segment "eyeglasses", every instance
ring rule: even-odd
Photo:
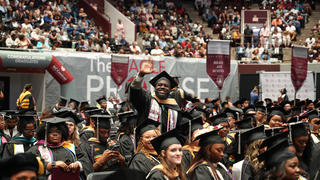
[[[35,129],[30,130],[26,129],[25,128],[24,132],[27,133],[35,132]]]

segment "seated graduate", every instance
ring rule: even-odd
[[[230,180],[232,179],[227,170],[225,166],[220,162],[224,155],[225,142],[219,135],[218,133],[221,128],[208,132],[199,136],[195,140],[200,139],[199,143],[200,149],[189,169],[187,173],[189,180],[204,180],[211,179]]]
[[[18,130],[21,135],[16,137],[12,138],[10,142],[7,143],[4,149],[3,154],[3,159],[12,157],[14,155],[28,151],[34,144],[36,142],[36,138],[34,138],[34,134],[36,126],[35,123],[34,116],[32,115],[22,115],[24,116],[19,116],[18,129]]]
[[[159,136],[160,134],[158,127],[160,123],[156,121],[148,119],[141,123],[136,129],[136,138],[137,146],[136,153],[133,157],[129,164],[129,168],[138,170],[144,173],[147,175],[153,167],[159,164],[160,164],[160,160],[158,159],[157,154],[153,146],[150,141]]]
[[[67,142],[69,134],[68,132],[68,128],[66,124],[66,119],[57,117],[49,118],[41,120],[44,122],[37,130],[37,136],[38,142],[32,147],[27,151],[31,153],[41,157],[44,161],[44,167],[46,171],[46,177],[51,176],[52,172],[54,172],[56,168],[61,169],[66,173],[75,173],[84,177],[93,171],[92,165],[89,163],[87,163],[89,160],[86,154],[82,153],[77,147],[72,144]]]
[[[80,122],[80,120],[77,115],[72,112],[72,111],[66,109],[62,110],[61,110],[56,113],[53,114],[58,117],[64,118],[66,119],[66,123],[69,130],[68,142],[73,144],[78,147],[80,145],[80,141],[79,132],[77,124],[81,123]]]
[[[185,180],[187,179],[184,171],[182,165],[182,158],[183,154],[182,149],[182,144],[181,139],[177,129],[172,129],[174,130],[169,131],[154,139],[151,142],[156,151],[159,156],[161,163],[152,168],[152,169],[148,174],[146,179],[151,180],[168,180],[166,179],[175,180]]]
[[[121,167],[125,167],[125,159],[121,153],[120,154],[119,144],[109,138],[110,134],[111,125],[109,120],[113,117],[109,115],[92,115],[91,117],[94,121],[94,137],[92,137],[85,143],[80,143],[80,148],[83,152],[87,154],[93,167],[95,172],[102,171],[119,169]]]
[[[239,143],[245,143],[244,152],[245,156],[244,160],[238,162],[233,165],[232,171],[232,175],[233,179],[238,180],[247,180],[254,179],[254,177],[256,177],[260,167],[261,167],[260,163],[258,160],[258,156],[263,150],[264,149],[260,148],[263,141],[266,137],[264,133],[264,125],[262,125],[248,130],[242,133],[240,133],[241,135],[240,140],[243,141]]]
[[[4,116],[0,115],[0,159],[1,159],[5,144],[10,141],[10,137],[3,132],[5,125],[4,118],[5,114]]]
[[[91,137],[94,137],[94,119],[90,117],[97,114],[102,114],[102,110],[95,107],[91,108],[87,109],[85,112],[86,119],[85,117],[86,122],[86,126],[81,129],[80,137],[80,141],[83,143],[87,142]]]
[[[27,179],[34,180],[38,179],[38,176],[44,174],[44,166],[42,162],[38,156],[37,158],[34,154],[28,153],[22,153],[18,154],[13,156],[13,157],[6,159],[0,161],[0,169],[1,179],[5,179],[18,180]]]
[[[117,113],[118,117],[121,124],[119,128],[120,133],[119,134],[117,139],[118,139],[120,146],[120,153],[124,155],[126,162],[127,166],[129,163],[129,162],[132,158],[135,152],[135,145],[134,138],[135,140],[134,133],[134,129],[136,124],[137,116],[135,112],[133,111],[126,111],[128,112]]]

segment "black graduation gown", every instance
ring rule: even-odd
[[[191,150],[186,149],[182,149],[183,154],[182,161],[182,166],[184,170],[184,172],[188,172],[187,171],[189,168],[194,158],[191,152],[189,151]]]
[[[81,151],[82,151],[89,157],[89,161],[87,163],[91,162],[92,167],[93,165],[102,155],[104,151],[108,149],[110,150],[110,146],[106,143],[107,144],[103,144],[96,140],[96,138],[90,138],[87,143],[81,143],[79,147]],[[104,165],[100,170],[101,171],[111,170],[115,170],[121,167],[119,163],[115,161],[109,160]]]
[[[80,176],[85,177],[92,172],[93,172],[93,165],[87,162],[89,161],[87,155],[82,152],[79,148],[75,147],[74,151],[73,152],[70,150],[62,146],[59,147],[53,148],[48,147],[50,151],[52,156],[50,157],[55,161],[63,161],[66,163],[73,163],[77,161],[79,161],[82,165],[83,169],[83,173],[82,171]],[[41,145],[36,145],[30,148],[28,151],[37,156],[39,156],[42,158],[41,154],[39,150],[39,146],[41,146],[43,147],[42,143]],[[44,162],[44,168],[46,169],[48,162]]]
[[[87,129],[83,131],[80,133],[80,141],[83,143],[87,142],[88,140],[89,139],[93,137],[94,137],[94,131],[92,130],[87,130]]]
[[[129,164],[129,160],[130,161],[134,154],[134,145],[129,135],[125,134],[123,135],[121,135],[119,140],[120,146],[120,153],[123,154],[127,165]]]
[[[241,180],[254,180],[255,174],[252,166],[250,162],[247,158],[245,158],[242,166],[242,171]]]
[[[310,164],[309,174],[310,180],[317,179],[315,180],[320,180],[320,160],[319,162],[320,156],[320,143],[316,143],[318,144],[313,144],[313,149],[312,156]]]
[[[14,148],[17,148],[17,145],[23,145],[23,152],[18,152],[18,153],[22,153],[27,151],[32,147],[36,140],[35,138],[32,138],[32,140],[29,140],[23,137],[16,137],[14,138],[6,144],[3,151],[3,156],[2,154],[3,159],[12,157],[13,156],[16,154],[18,150]]]
[[[0,142],[1,140],[0,145],[0,159],[1,161],[2,157],[5,145],[9,142],[11,138],[9,138],[11,137],[5,134],[0,132]]]
[[[194,167],[192,171],[188,172],[188,179],[191,180],[207,180],[214,179],[214,178],[211,174],[208,168],[209,166],[207,164],[203,163],[202,164],[198,164],[198,165]],[[223,179],[220,180],[232,180],[232,179],[228,174],[224,168],[218,164],[217,169],[221,174],[223,178]]]
[[[183,108],[186,104],[186,100],[191,101],[192,99],[192,95],[184,91],[183,89],[179,88],[175,88],[170,92],[170,96],[176,99],[176,101],[180,108]]]
[[[155,155],[150,154],[152,160],[146,157],[142,152],[139,152],[135,154],[129,164],[129,168],[132,169],[138,170],[144,173],[147,175],[153,167],[159,164],[160,162],[157,158],[157,156]]]
[[[148,180],[167,180],[169,179],[159,168],[155,168],[151,170],[146,178]],[[172,180],[178,180],[181,178],[177,177]],[[160,164],[156,167],[160,167],[161,169],[162,165]]]
[[[158,99],[155,95],[153,97],[150,92],[143,89],[142,88],[138,89],[132,88],[130,85],[130,94],[129,99],[132,103],[134,107],[138,112],[139,115],[138,118],[137,124],[139,124],[148,118],[150,109],[151,107],[152,99],[155,99],[158,103],[160,107],[161,111],[161,133],[164,133],[168,131],[167,124],[168,126],[168,115],[169,109],[174,110],[178,112],[178,115],[176,121],[176,126],[179,126],[181,122],[180,108],[174,98],[167,98],[166,100],[162,100]]]

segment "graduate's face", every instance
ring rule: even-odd
[[[166,151],[162,151],[163,154],[161,155],[165,156],[168,163],[173,165],[177,165],[181,164],[182,158],[182,148],[181,144],[173,144],[169,146]]]
[[[297,137],[293,139],[293,143],[296,149],[297,153],[303,153],[307,145],[309,138],[308,136],[299,136],[301,137]]]
[[[104,101],[100,103],[101,108],[106,108],[107,107],[107,103],[108,102]]]
[[[280,127],[282,124],[282,120],[281,116],[277,115],[273,115],[275,116],[272,116],[269,122],[270,129],[271,128],[276,127]]]
[[[75,127],[74,123],[70,122],[66,122],[66,124],[68,128],[69,132],[69,136],[70,136],[74,133]]]
[[[27,180],[35,180],[37,179],[37,175],[35,171],[27,170],[23,170],[25,171],[21,171],[17,173],[10,177],[11,180],[22,180],[20,179]]]
[[[170,85],[168,81],[164,80],[159,80],[159,83],[158,81],[155,87],[155,92],[158,98],[162,99],[166,99],[167,98],[169,93],[170,93]]]
[[[8,129],[13,129],[17,124],[17,120],[15,119],[10,119],[6,121],[6,126],[7,124]]]
[[[158,137],[157,132],[156,134],[155,130],[150,130],[145,132],[144,132],[142,136],[142,139],[141,140],[144,147],[145,148],[148,150],[153,150],[154,148],[151,143],[150,141],[155,138]]]
[[[110,129],[101,128],[100,127],[98,131],[99,135],[99,141],[105,143],[106,143],[110,135]]]
[[[299,179],[299,176],[301,171],[298,165],[299,165],[299,161],[297,157],[295,157],[286,161],[285,166],[286,176],[282,179],[291,180],[295,180]]]
[[[210,154],[211,152],[210,156],[211,156],[210,158],[213,163],[217,163],[221,161],[224,155],[224,151],[223,153],[225,147],[224,144],[213,144],[210,149]]]
[[[61,142],[62,138],[62,132],[56,127],[52,127],[48,132],[48,142],[52,144],[57,144]]]
[[[28,138],[26,139],[30,139],[35,136],[34,135],[35,130],[34,130],[35,128],[33,123],[29,123],[31,124],[26,124],[26,125],[22,133],[24,137]]]
[[[226,122],[221,123],[220,124],[223,128],[220,130],[219,130],[218,134],[223,138],[227,136],[230,130],[230,127],[228,123]]]
[[[4,130],[5,123],[3,118],[4,117],[0,116],[0,131]]]
[[[235,126],[235,124],[234,124],[236,120],[234,118],[230,117],[228,117],[228,121],[229,123],[230,129],[233,129]]]
[[[265,113],[260,111],[257,111],[255,117],[257,121],[261,122],[263,119],[265,115]]]

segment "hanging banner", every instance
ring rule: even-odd
[[[300,89],[304,82],[307,76],[308,62],[307,55],[308,57],[308,48],[302,47],[293,47],[292,50],[291,72],[291,80],[296,92]]]
[[[50,64],[47,68],[47,71],[61,84],[66,84],[74,80],[74,78],[71,74],[59,61],[55,56],[52,56],[52,60]]]
[[[111,77],[117,86],[120,87],[120,86],[126,79],[128,75],[129,58],[128,56],[112,55],[111,58]]]
[[[226,40],[212,40],[208,42],[207,49],[207,57],[206,68],[208,76],[211,78],[219,89],[220,90],[222,89],[225,79],[226,79],[230,72],[230,41]]]

